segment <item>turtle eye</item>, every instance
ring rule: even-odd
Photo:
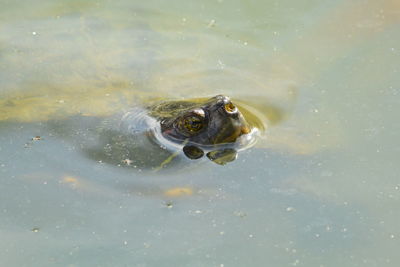
[[[237,113],[238,109],[237,108],[232,102],[229,102],[225,104],[224,107],[224,108],[226,112],[231,114],[233,113]]]
[[[196,133],[202,129],[204,124],[204,120],[200,117],[195,115],[191,115],[184,118],[182,124],[183,128],[189,133],[191,134]]]

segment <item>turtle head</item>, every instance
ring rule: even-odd
[[[184,142],[203,146],[233,143],[237,140],[237,138],[244,134],[250,133],[250,127],[236,106],[231,101],[228,97],[222,95],[218,95],[204,101],[199,101],[199,103],[181,111],[174,117],[161,120],[161,132],[164,137],[175,142]]]

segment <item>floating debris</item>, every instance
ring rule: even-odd
[[[166,201],[165,204],[166,207],[170,209],[173,207],[173,202],[171,201]]]
[[[36,142],[44,139],[40,136],[35,136],[33,137],[26,143],[24,145],[25,148],[30,148],[32,146],[33,142]]]
[[[210,20],[210,21],[207,26],[207,28],[215,27],[216,23],[216,21],[217,20],[214,19]]]
[[[133,160],[129,159],[125,159],[121,161],[123,162],[121,163],[127,164],[125,165],[130,166],[133,162]]]
[[[234,211],[234,213],[233,214],[238,217],[243,218],[247,216],[247,214],[245,212],[241,211]]]
[[[31,139],[33,141],[37,141],[42,140],[42,137],[40,136],[36,136]]]

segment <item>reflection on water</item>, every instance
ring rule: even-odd
[[[0,256],[5,266],[97,265],[106,266],[249,266],[300,266],[397,266],[400,262],[398,251],[400,234],[397,223],[399,219],[398,142],[399,130],[396,123],[399,106],[400,7],[398,1],[380,0],[319,2],[315,1],[245,1],[205,1],[194,3],[179,1],[135,3],[127,1],[110,2],[104,1],[43,1],[39,4],[27,1],[3,3],[0,13],[0,191],[1,233]],[[67,122],[78,123],[80,118],[103,118],[156,99],[206,96],[224,94],[245,102],[250,99],[259,113],[283,115],[272,117],[265,136],[254,148],[241,151],[237,160],[225,166],[210,163],[182,165],[167,172],[149,172],[94,160],[83,154],[80,142],[70,142],[77,136]],[[53,132],[48,121],[60,122]]]

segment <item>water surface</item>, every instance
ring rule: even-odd
[[[0,259],[5,266],[315,266],[399,266],[400,260],[398,253],[400,233],[398,226],[400,189],[398,159],[400,75],[400,4],[391,0],[329,1],[202,1],[197,3],[184,1],[147,1],[140,3],[129,1],[1,1],[0,20],[0,232]],[[169,98],[208,96],[225,94],[238,99],[257,99],[258,104],[270,104],[282,109],[284,119],[271,126],[255,147],[241,152],[237,160],[225,166],[205,162],[159,172],[102,163],[87,157],[73,141],[74,135],[66,131],[64,136],[51,133],[49,121],[66,122],[80,116],[106,117],[154,97]]]

